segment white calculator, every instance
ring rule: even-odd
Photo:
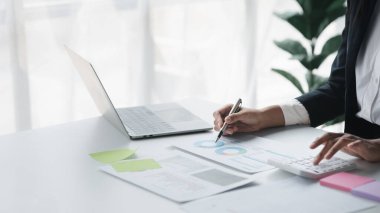
[[[329,160],[325,160],[318,165],[312,165],[315,157],[312,156],[299,159],[289,160],[287,161],[283,159],[269,159],[268,164],[278,168],[289,172],[303,177],[315,179],[319,179],[327,176],[334,173],[338,172],[351,170],[356,168],[356,166],[353,162],[339,158],[335,157]]]

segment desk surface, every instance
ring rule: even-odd
[[[138,156],[161,156],[170,151],[167,147],[180,142],[189,135],[174,136],[132,141],[120,133],[102,118],[98,117],[81,121],[40,129],[13,134],[0,137],[0,167],[2,168],[0,186],[0,212],[93,212],[154,212],[159,208],[160,212],[181,212],[178,204],[106,174],[97,170],[100,165],[87,155],[94,152],[129,146],[138,148]],[[256,135],[289,143],[291,149],[306,149],[313,139],[323,133],[323,131],[307,127],[298,126],[266,130]],[[207,121],[212,122],[212,112],[217,106],[206,102],[188,100],[180,103]],[[288,178],[291,174],[275,170],[254,174],[252,178],[255,183],[262,184],[281,179]],[[362,162],[360,173],[380,179],[380,170],[374,168],[379,166]]]

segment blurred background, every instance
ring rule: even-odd
[[[258,107],[284,102],[300,95],[300,91],[286,79],[270,69],[274,67],[287,68],[300,82],[306,89],[305,70],[297,60],[289,60],[290,54],[274,45],[274,41],[289,38],[303,40],[303,35],[273,13],[283,13],[289,11],[302,11],[296,0],[0,0],[0,134],[4,134],[98,116],[98,111],[64,50],[64,44],[76,51],[93,64],[112,100],[117,107],[174,101],[190,98],[198,98],[222,104],[233,102],[239,97],[243,98],[245,106]],[[345,20],[341,17],[327,26],[316,43],[315,52],[322,51],[324,42],[332,36],[341,34]],[[335,53],[327,57],[315,73],[321,76],[328,76]],[[337,131],[342,128],[338,124]]]

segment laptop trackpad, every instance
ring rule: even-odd
[[[153,112],[160,118],[165,121],[170,123],[177,122],[187,122],[196,120],[197,118],[196,116],[184,108],[178,107],[178,108],[158,109],[152,109]]]

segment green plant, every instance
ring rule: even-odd
[[[339,35],[334,36],[329,39],[323,44],[319,44],[318,40],[322,32],[334,21],[345,14],[346,9],[345,0],[296,0],[301,8],[301,12],[295,12],[275,13],[276,16],[285,21],[295,28],[298,32],[302,34],[306,42],[303,42],[308,45],[306,47],[299,41],[292,39],[287,39],[280,41],[274,41],[275,45],[285,51],[291,54],[291,60],[297,60],[306,70],[305,78],[307,83],[307,87],[305,90],[299,80],[290,72],[286,70],[276,68],[272,68],[272,70],[291,82],[302,94],[313,90],[319,87],[327,81],[325,77],[315,74],[314,71],[317,70],[326,58],[337,51],[341,42],[341,36]],[[322,47],[320,53],[315,52],[315,47],[317,43]],[[328,124],[334,123],[333,121]]]

